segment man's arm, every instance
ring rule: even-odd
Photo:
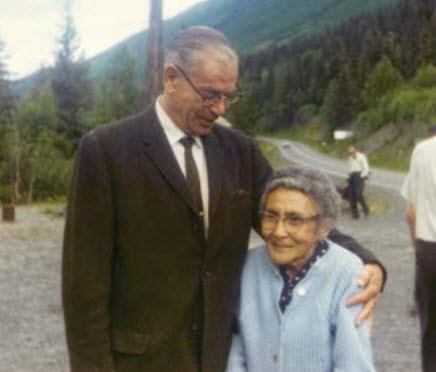
[[[259,235],[261,234],[260,229],[260,224],[258,212],[259,203],[262,195],[264,191],[266,185],[269,179],[273,174],[273,170],[267,159],[264,156],[260,149],[253,143],[253,166],[254,170],[253,175],[254,178],[253,182],[254,188],[252,198],[253,196],[253,206],[252,225],[253,227]]]
[[[370,170],[369,167],[368,161],[366,155],[362,153],[361,156],[361,162],[362,170],[361,174],[362,178],[368,177],[369,171]]]
[[[406,217],[409,228],[410,235],[413,248],[416,250],[416,217],[414,205],[409,202],[407,204],[406,215]]]
[[[111,345],[109,333],[110,321],[108,309],[110,295],[113,252],[113,214],[109,181],[102,151],[92,133],[85,136],[80,143],[77,154],[72,186],[67,213],[64,242],[62,269],[62,294],[66,331],[66,335],[72,372],[85,371],[115,371],[111,350]]]
[[[360,257],[365,265],[363,270],[357,281],[358,285],[366,288],[361,292],[348,300],[347,305],[351,306],[360,303],[364,303],[364,307],[355,320],[356,325],[360,325],[363,320],[366,319],[371,322],[374,310],[387,279],[387,273],[384,267],[371,252],[363,247],[353,238],[347,235],[343,234],[337,229],[332,229],[332,230],[327,238],[346,248]]]

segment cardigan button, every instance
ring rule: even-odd
[[[278,355],[276,354],[274,354],[273,359],[276,363],[278,360]]]
[[[306,289],[304,288],[300,288],[297,290],[297,294],[300,296],[305,296],[306,294]]]

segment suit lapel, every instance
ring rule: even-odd
[[[195,211],[194,205],[185,179],[166,137],[153,108],[147,111],[144,122],[142,140],[144,144],[144,153],[155,165],[162,175],[179,195],[184,199],[191,209]]]
[[[223,183],[225,172],[225,152],[222,144],[214,132],[212,130],[212,133],[202,138],[205,149],[205,154],[207,165],[209,188],[209,211],[210,221],[212,221],[213,216],[217,208]]]

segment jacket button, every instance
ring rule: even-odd
[[[209,279],[212,277],[212,273],[209,271],[205,270],[203,274],[204,279],[208,280]]]
[[[191,331],[197,332],[198,331],[198,327],[197,323],[193,323],[191,329],[193,330]]]

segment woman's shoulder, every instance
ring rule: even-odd
[[[268,260],[268,254],[266,248],[264,244],[263,244],[248,250],[247,256],[245,262],[245,267],[248,267],[262,265]]]
[[[348,275],[354,277],[359,274],[363,267],[363,263],[359,256],[351,252],[345,248],[329,240],[327,240],[329,247],[328,253],[326,256],[328,263],[329,271],[333,271],[338,274],[344,275]]]
[[[254,275],[258,276],[266,271],[270,269],[272,264],[269,259],[267,250],[264,244],[251,249],[248,251],[243,270],[243,276],[245,277]]]

